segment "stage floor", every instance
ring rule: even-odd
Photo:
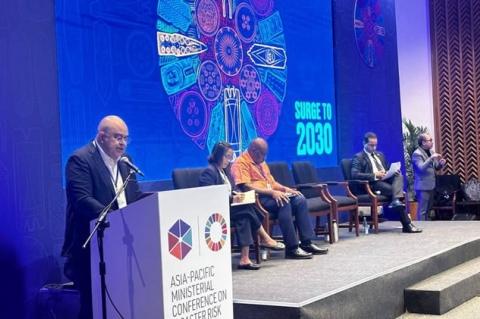
[[[380,224],[380,230],[378,234],[361,235],[356,237],[346,229],[340,229],[340,241],[332,245],[319,241],[318,243],[329,248],[329,254],[317,256],[310,260],[287,260],[283,258],[283,252],[274,252],[269,260],[262,263],[262,268],[258,271],[233,270],[233,291],[234,303],[238,305],[297,308],[301,308],[324,299],[335,300],[341,304],[349,301],[338,299],[349,294],[341,293],[379,278],[386,278],[400,270],[412,267],[421,277],[428,272],[439,272],[447,265],[438,264],[438,271],[432,269],[437,263],[428,261],[460,247],[464,247],[470,243],[480,243],[480,223],[476,221],[426,221],[414,223],[425,230],[420,234],[403,234],[399,222],[387,222]],[[480,255],[480,251],[470,249],[467,254]],[[399,296],[402,292],[396,292],[395,299]],[[427,265],[428,271],[422,270]],[[463,259],[463,255],[455,259]],[[451,261],[456,264],[461,261]],[[387,289],[384,293],[390,293]]]

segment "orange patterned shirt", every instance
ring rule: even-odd
[[[237,185],[249,183],[253,186],[265,189],[271,189],[275,183],[275,179],[271,174],[268,166],[264,161],[260,164],[256,164],[251,157],[247,150],[238,157],[232,165],[231,170],[236,186]]]

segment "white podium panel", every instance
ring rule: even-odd
[[[107,287],[113,301],[124,318],[134,319],[161,318],[184,319],[233,318],[230,228],[228,189],[222,185],[156,193],[109,215],[110,227],[105,230],[104,248],[105,254]],[[91,245],[92,289],[94,318],[101,318],[101,295],[96,236]],[[108,299],[107,307],[108,319],[118,317]]]

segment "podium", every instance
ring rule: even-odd
[[[223,185],[168,191],[155,193],[108,215],[109,226],[105,231],[104,243],[107,290],[117,308],[124,318],[134,319],[163,318],[233,318],[231,254],[229,204],[229,196],[227,187]],[[95,236],[91,242],[92,296],[94,319],[101,318],[101,296],[97,242]],[[118,318],[114,309],[107,297],[107,318]],[[94,220],[90,226],[93,230]]]

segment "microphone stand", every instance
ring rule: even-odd
[[[100,212],[99,217],[96,222],[94,228],[81,248],[85,249],[91,240],[94,234],[97,232],[98,245],[99,255],[99,273],[101,281],[101,291],[102,313],[102,318],[105,319],[107,318],[106,300],[106,266],[104,258],[104,249],[103,244],[104,232],[105,228],[109,227],[109,223],[106,219],[109,212],[114,202],[118,199],[119,195],[123,192],[130,181],[131,177],[134,172],[131,168],[127,177],[121,187],[116,192],[114,197],[110,203]]]

